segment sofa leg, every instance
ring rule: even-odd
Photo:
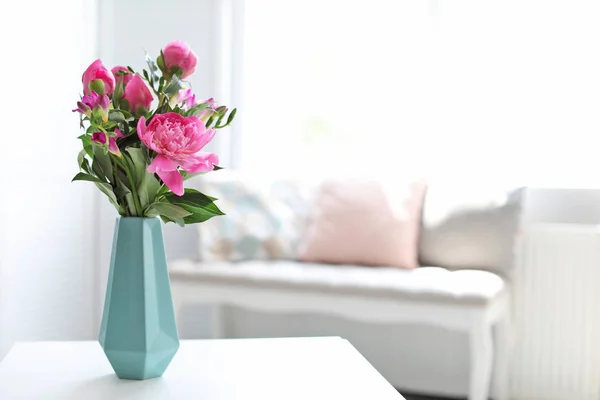
[[[513,338],[510,320],[506,319],[507,320],[500,321],[496,327],[496,333],[495,337],[496,349],[495,358],[496,358],[494,374],[495,386],[495,393],[494,400],[510,400],[510,388],[509,373],[510,361],[512,357]]]
[[[473,326],[470,332],[470,349],[471,357],[470,372],[469,393],[468,400],[487,400],[488,398],[493,365],[493,353],[492,326],[482,321]]]
[[[220,339],[226,337],[225,320],[225,306],[221,304],[213,304],[211,308],[211,333],[213,339]]]

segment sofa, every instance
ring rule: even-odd
[[[223,337],[221,305],[233,305],[254,310],[285,313],[318,313],[378,324],[416,323],[433,325],[469,334],[470,364],[468,400],[483,400],[488,398],[493,377],[495,399],[508,400],[507,368],[510,354],[510,289],[512,262],[518,237],[524,189],[488,187],[480,185],[430,182],[425,185],[418,210],[418,239],[415,250],[419,266],[414,268],[380,265],[358,265],[302,260],[297,251],[314,217],[314,204],[324,184],[324,179],[260,177],[248,174],[220,171],[193,181],[193,187],[219,199],[228,215],[216,218],[198,226],[167,227],[166,241],[174,303],[177,315],[188,304],[216,304],[211,327],[214,338]],[[269,224],[278,228],[278,232],[265,234],[285,238],[275,245],[267,240],[260,245],[245,235],[240,248],[252,250],[244,255],[230,241],[217,237],[225,231],[231,240],[231,231],[266,231]]]

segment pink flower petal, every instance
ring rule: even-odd
[[[183,182],[183,178],[180,173],[180,172],[176,170],[170,171],[162,170],[158,170],[157,174],[169,189],[176,195],[181,196],[184,194]]]
[[[147,135],[146,128],[146,121],[144,116],[142,116],[139,120],[137,126],[137,132],[138,136],[143,143],[149,148],[155,150],[151,142],[151,135]]]
[[[177,161],[168,158],[162,154],[158,154],[147,168],[147,172],[155,173],[159,174],[159,171],[172,171],[177,170],[178,165]]]
[[[184,170],[190,173],[207,172],[214,170],[214,165],[218,163],[218,156],[213,153],[198,153],[183,160],[180,160],[179,162]]]
[[[107,95],[106,94],[102,94],[98,99],[96,103],[97,106],[101,108],[106,110],[109,108],[110,102],[110,101]]]
[[[190,148],[187,150],[191,153],[195,153],[199,151],[207,145],[214,137],[216,133],[216,129],[212,128],[207,130],[203,121],[196,117],[187,117],[190,118],[194,118],[197,132],[196,140],[190,143]]]
[[[117,127],[114,131],[116,135],[117,138],[121,138],[125,137]]]
[[[120,157],[121,155],[120,149],[119,148],[116,142],[116,138],[114,137],[110,137],[109,139],[109,143],[108,148],[110,152]]]
[[[138,75],[134,75],[131,80],[125,88],[123,98],[127,100],[129,104],[131,111],[135,112],[139,112],[141,108],[149,109],[153,100],[152,94],[148,87],[144,82],[142,78]]]
[[[95,132],[92,134],[91,141],[98,143],[103,144],[107,143],[106,142],[106,134],[103,132]]]

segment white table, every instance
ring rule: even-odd
[[[380,375],[348,341],[334,337],[316,338],[248,339],[182,341],[180,348],[163,377],[144,381],[119,380],[114,374],[98,343],[90,341],[74,342],[22,342],[15,345],[0,365],[0,400],[24,399],[110,400],[129,399],[190,399],[213,400],[253,399],[260,400],[347,400],[352,399],[403,400],[402,396]]]

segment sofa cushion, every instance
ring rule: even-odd
[[[199,186],[202,192],[218,198],[217,204],[227,215],[214,218],[202,224],[198,224],[199,249],[200,259],[206,261],[233,261],[279,259],[296,259],[298,242],[306,220],[306,200],[301,198],[299,183],[293,180],[271,179],[250,174],[231,171],[220,171],[203,177]]]
[[[311,208],[310,222],[299,246],[299,259],[303,261],[332,263],[383,266],[393,266],[401,268],[416,268],[418,264],[418,242],[422,202],[425,185],[420,181],[395,182],[391,184],[373,179],[357,178],[327,179],[320,185]]]
[[[481,184],[464,185],[429,183],[423,206],[419,256],[421,265],[435,265],[450,269],[483,269],[509,276],[513,263],[516,238],[519,229],[524,190],[522,188],[505,190],[491,189],[484,189]]]
[[[283,290],[329,293],[428,302],[448,302],[479,305],[485,305],[499,295],[505,290],[505,281],[499,276],[490,272],[478,270],[468,270],[452,271],[438,267],[426,267],[410,270],[406,270],[389,267],[379,267],[337,266],[289,261],[252,261],[236,263],[197,263],[185,260],[170,263],[170,272],[172,276],[192,280],[196,279],[208,283]]]

